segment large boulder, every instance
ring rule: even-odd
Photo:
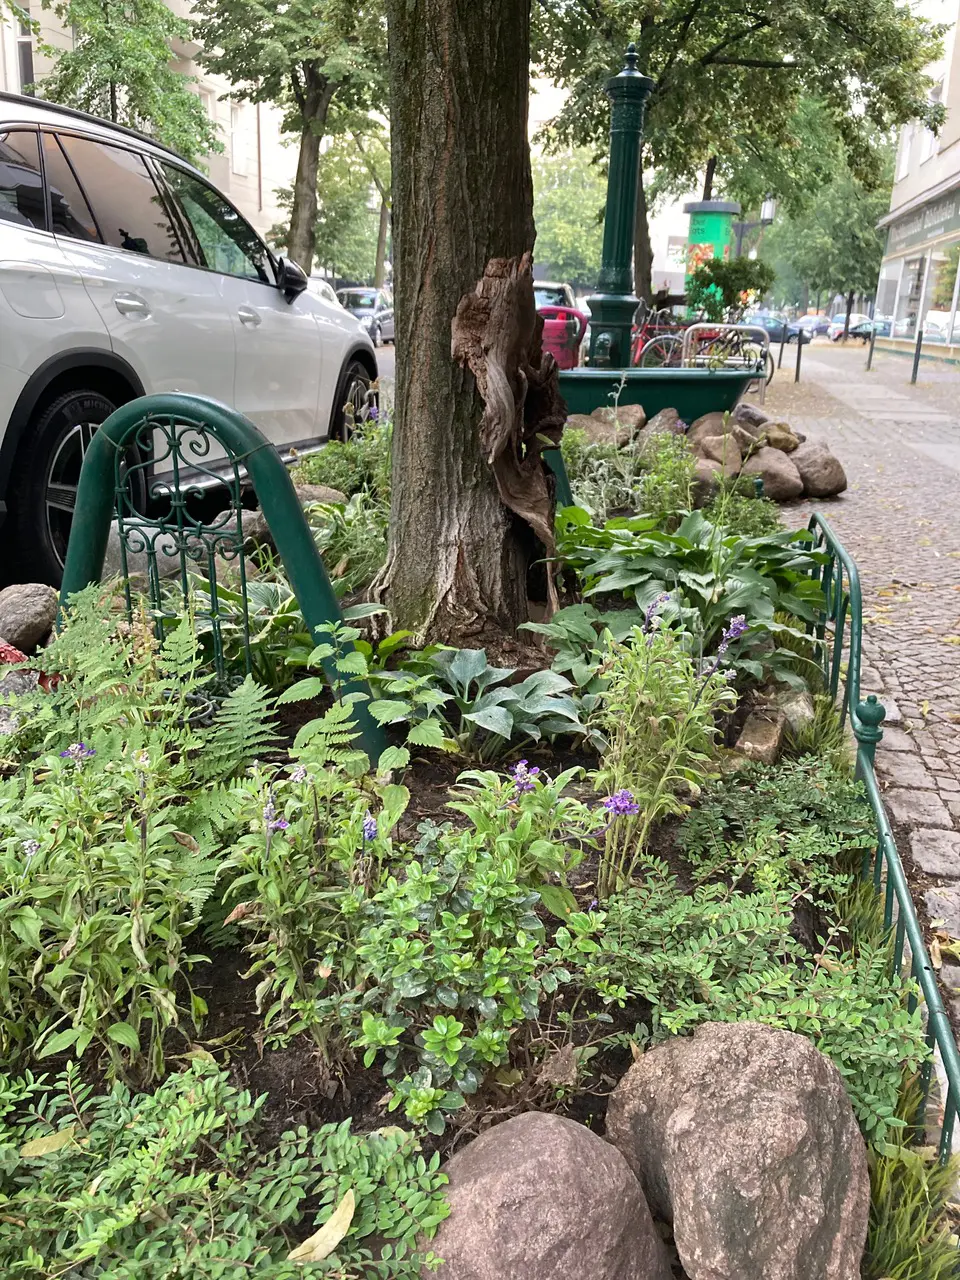
[[[749,431],[755,436],[759,435],[763,427],[770,419],[770,415],[761,407],[752,403],[742,401],[736,405],[731,414],[731,421]]]
[[[742,469],[742,475],[758,475],[762,477],[764,496],[777,501],[787,501],[802,495],[804,487],[799,471],[789,457],[780,450],[764,445],[748,458]]]
[[[791,460],[799,473],[807,496],[819,498],[834,496],[845,491],[847,487],[847,479],[842,465],[825,444],[818,441],[806,440],[800,444],[791,456]]]
[[[610,1097],[606,1134],[637,1173],[653,1212],[672,1223],[679,1257],[690,1280],[858,1280],[866,1233],[870,1194],[865,1145],[837,1069],[807,1038],[750,1021],[737,1024],[705,1024],[690,1038],[676,1039],[641,1056]]]
[[[720,478],[723,473],[720,463],[708,458],[698,458],[696,462],[692,484],[693,505],[697,508],[703,507],[719,492]]]
[[[629,427],[594,415],[577,414],[567,417],[566,428],[583,431],[590,444],[614,444],[618,447],[622,447],[631,441],[632,433]]]
[[[734,477],[739,474],[742,464],[741,452],[733,434],[728,435],[706,436],[700,438],[697,447],[702,457],[716,461],[721,467],[725,476]]]
[[[736,441],[741,453],[741,457],[745,459],[761,446],[761,439],[739,424],[735,423],[732,430],[732,438]]]
[[[54,626],[58,608],[58,594],[51,586],[41,583],[24,583],[9,586],[0,591],[0,635],[6,643],[22,651],[27,652],[43,642]]]
[[[771,421],[764,424],[762,428],[762,439],[770,447],[778,449],[786,453],[791,453],[796,450],[800,442],[788,423],[780,421]]]
[[[647,422],[644,434],[646,436],[661,434],[666,432],[671,434],[680,435],[685,434],[686,426],[680,419],[678,411],[672,408],[666,408],[661,410],[651,419]]]
[[[642,429],[646,423],[646,414],[642,405],[636,404],[609,406],[602,406],[594,410],[590,416],[608,424],[618,424],[629,428],[634,431]]]
[[[437,1274],[443,1280],[618,1280],[670,1280],[663,1247],[636,1179],[619,1152],[583,1126],[551,1114],[525,1113],[492,1128],[455,1155],[444,1168],[450,1182],[445,1192],[452,1210],[430,1245],[444,1261]]]

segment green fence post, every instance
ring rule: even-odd
[[[77,491],[76,513],[67,552],[60,597],[61,609],[70,595],[100,580],[117,493],[118,457],[149,424],[170,420],[206,433],[224,446],[233,464],[245,467],[312,639],[316,641],[319,627],[343,621],[338,602],[286,468],[275,448],[247,418],[217,401],[203,397],[172,393],[139,398],[117,409],[95,433],[84,458]],[[362,695],[350,711],[359,731],[362,747],[374,763],[387,745],[383,729],[373,720],[366,705],[371,693],[363,682],[346,680],[336,670],[334,658],[322,663],[330,684]],[[191,457],[182,458],[183,467],[190,467]],[[344,653],[354,647],[344,642]],[[176,449],[171,441],[171,458]]]
[[[607,81],[606,92],[611,101],[610,153],[601,268],[596,295],[588,299],[591,316],[590,364],[621,368],[629,367],[633,318],[639,303],[633,291],[633,260],[639,159],[645,101],[654,87],[654,80],[638,71],[636,46],[632,43],[627,47],[624,70]]]
[[[856,714],[853,718],[854,733],[859,747],[858,756],[861,752],[872,769],[874,765],[876,746],[883,739],[882,724],[885,718],[885,708],[872,693],[856,706]]]

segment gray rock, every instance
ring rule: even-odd
[[[759,438],[739,424],[734,424],[731,434],[736,441],[744,460],[761,446]]]
[[[644,437],[651,436],[667,432],[671,434],[680,435],[684,434],[686,428],[679,423],[681,422],[677,409],[667,408],[660,411],[651,419],[647,422],[644,432]]]
[[[788,690],[777,695],[776,706],[785,718],[787,727],[793,735],[799,734],[815,721],[815,706],[813,697],[808,691]]]
[[[340,491],[324,485],[314,484],[300,484],[295,486],[296,495],[302,507],[319,503],[331,505],[346,505],[348,500],[346,495]]]
[[[719,490],[720,477],[722,473],[722,468],[720,464],[712,459],[698,458],[695,465],[692,489],[693,503],[696,508],[704,507]]]
[[[807,496],[820,498],[834,496],[845,491],[847,487],[847,479],[842,465],[823,443],[806,440],[791,454],[791,460],[799,473],[804,485],[804,491]]]
[[[688,434],[691,439],[699,439],[705,436],[725,435],[732,432],[734,424],[726,411],[712,411],[694,420],[690,425]]]
[[[759,406],[748,402],[740,402],[735,407],[730,416],[732,421],[748,431],[756,437],[760,434],[762,428],[766,422],[770,421],[770,415]]]
[[[702,436],[697,443],[696,447],[704,458],[711,459],[717,462],[721,466],[724,476],[733,477],[739,474],[742,464],[740,449],[732,433],[726,435]]]
[[[446,1192],[452,1213],[441,1225],[430,1248],[445,1261],[436,1274],[443,1280],[614,1280],[670,1280],[663,1247],[638,1184],[622,1156],[585,1127],[553,1115],[526,1112],[489,1130],[456,1154],[444,1168],[450,1180]]]
[[[0,680],[0,736],[12,736],[20,727],[20,717],[11,702],[24,695],[35,691],[39,683],[39,673],[34,671],[20,670],[16,671],[8,671]]]
[[[259,546],[274,548],[273,540],[265,518],[260,508],[245,510],[241,513],[241,524],[247,549]],[[295,486],[295,492],[302,508],[306,508],[314,504],[337,505],[346,505],[348,498],[342,492],[327,486],[305,484]],[[589,423],[593,428],[597,428],[597,420],[584,415],[575,415],[579,423]],[[568,425],[573,425],[573,419],[568,419]]]
[[[633,431],[641,430],[646,425],[646,414],[641,404],[628,404],[626,405],[619,405],[615,410],[613,406],[605,406],[595,409],[592,413],[592,417],[608,424],[618,424],[626,427]]]
[[[741,475],[758,475],[762,477],[764,496],[777,501],[787,501],[801,496],[803,492],[803,482],[797,469],[790,458],[779,450],[764,445],[744,463]]]
[[[781,753],[787,719],[779,709],[768,711],[751,713],[741,731],[735,749],[753,760],[768,764],[775,763]]]
[[[54,626],[58,607],[58,594],[50,585],[39,583],[23,583],[9,586],[0,591],[0,634],[7,643],[24,652],[28,652],[44,641]]]
[[[566,429],[582,430],[591,444],[614,444],[618,447],[622,447],[631,441],[632,433],[628,426],[615,424],[612,420],[592,415],[577,414],[569,416],[566,422]]]
[[[906,752],[912,752],[916,750],[916,743],[912,736],[902,729],[888,725],[885,720],[883,727],[883,735],[880,747],[883,751]]]
[[[910,833],[910,847],[913,860],[926,874],[947,878],[960,879],[960,833],[937,828],[917,828]]]
[[[778,449],[786,453],[793,453],[799,446],[799,440],[788,423],[779,421],[771,421],[764,424],[761,438],[769,447]]]
[[[654,1213],[672,1222],[678,1254],[688,1280],[857,1280],[867,1227],[870,1191],[865,1146],[838,1070],[806,1037],[751,1022],[704,1025],[690,1038],[677,1038],[642,1055],[611,1095],[607,1116],[607,1135],[640,1179]]]

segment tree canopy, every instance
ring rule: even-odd
[[[588,150],[581,148],[566,148],[559,152],[540,155],[533,161],[534,213],[537,230],[536,262],[549,278],[568,282],[577,287],[595,287],[600,269],[606,184],[605,170],[592,159]]]
[[[266,5],[257,0],[194,0],[195,34],[204,48],[199,57],[203,67],[230,80],[237,97],[276,104],[286,109],[284,128],[300,135],[300,152],[292,199],[288,252],[309,273],[314,256],[317,210],[317,174],[320,141],[327,131],[328,114],[335,97],[345,106],[355,106],[383,83],[381,67],[387,32],[381,0],[292,0],[282,5]]]
[[[195,81],[171,68],[171,42],[190,38],[190,24],[177,16],[160,0],[45,0],[43,8],[52,10],[64,26],[74,32],[73,48],[63,50],[41,43],[41,50],[55,61],[53,71],[38,85],[44,98],[77,108],[147,133],[194,161],[214,150],[222,150],[215,127],[207,115],[198,95],[190,89]]]

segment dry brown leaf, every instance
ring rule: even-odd
[[[331,1216],[322,1227],[288,1254],[287,1261],[303,1264],[322,1261],[332,1253],[347,1233],[351,1224],[355,1211],[355,1195],[351,1188],[339,1203]]]
[[[59,1131],[29,1141],[21,1147],[19,1154],[24,1158],[39,1157],[60,1150],[68,1145],[74,1140],[75,1126],[71,1125]]]

